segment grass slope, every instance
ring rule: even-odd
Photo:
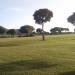
[[[47,36],[45,41],[40,41],[41,37],[37,36],[39,37],[33,37],[17,38],[0,38],[0,75],[75,75],[75,35],[71,34],[72,35],[55,35]]]

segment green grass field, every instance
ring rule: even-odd
[[[75,36],[74,34],[71,34],[67,35],[54,35],[46,36],[46,40],[44,41],[41,40],[41,36],[30,37],[10,38],[0,38],[0,75],[75,75]]]

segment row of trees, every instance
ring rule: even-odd
[[[37,28],[35,33],[34,29],[35,30],[33,26],[27,25],[23,25],[25,26],[21,26],[20,29],[7,29],[1,26],[0,27],[0,35],[4,35],[2,34],[7,35],[11,35],[9,36],[14,37],[15,34],[19,36],[30,36],[34,34],[38,34],[38,35],[42,34],[42,32],[45,34],[49,34],[49,32],[44,31],[40,28]],[[50,34],[60,34],[65,31],[66,32],[70,30],[67,28],[55,27],[50,30]]]
[[[67,28],[55,27],[50,30],[51,34],[60,34],[65,32],[65,33],[69,31],[69,29]]]
[[[26,36],[30,35],[28,36],[32,35],[32,33],[34,29],[34,27],[29,25],[23,25],[25,26],[21,26],[20,29],[7,29],[1,26],[0,27],[0,35],[8,35],[12,37],[14,37],[15,34],[21,36],[23,35]]]
[[[55,34],[68,33],[69,31],[69,29],[67,28],[57,27],[53,27],[55,28],[50,29],[50,34]],[[37,28],[36,31],[38,34],[42,34],[42,29],[41,28]],[[49,32],[44,31],[44,35],[45,34]]]

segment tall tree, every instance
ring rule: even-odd
[[[35,22],[36,23],[42,25],[42,36],[43,40],[45,40],[44,31],[44,23],[48,21],[50,21],[53,16],[53,12],[45,8],[46,9],[40,9],[35,11],[33,15]]]
[[[34,29],[34,27],[29,25],[23,25],[25,26],[21,26],[19,30],[20,32],[26,34],[27,36],[31,34]]]

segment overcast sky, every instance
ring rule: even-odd
[[[68,27],[72,32],[75,27],[71,24],[67,22],[67,20],[68,16],[72,15],[73,12],[75,12],[75,0],[0,0],[0,25],[7,28],[19,28],[24,25],[31,25],[35,27],[36,28],[42,27],[39,25],[35,24],[35,21],[33,19],[33,13],[36,12],[34,11],[39,9],[42,8],[47,8],[53,12],[53,17],[49,23],[45,23],[45,27],[44,27],[47,32],[48,30],[49,32],[50,28],[57,27],[65,27],[67,28]]]

